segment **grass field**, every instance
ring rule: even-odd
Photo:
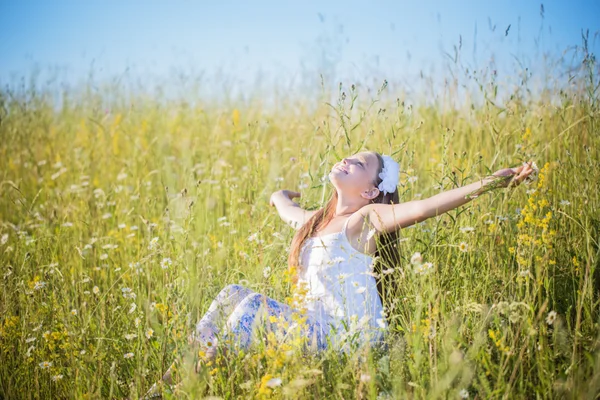
[[[600,141],[597,66],[589,57],[574,74],[569,86],[532,95],[518,86],[499,105],[486,100],[473,105],[450,86],[435,106],[419,99],[405,99],[388,87],[344,87],[331,105],[296,95],[277,107],[264,107],[259,99],[229,104],[178,101],[136,96],[110,89],[65,94],[61,104],[40,90],[2,88],[0,132],[0,398],[134,398],[144,393],[176,358],[184,357],[177,378],[183,382],[176,398],[194,398],[201,395],[225,398],[594,398],[600,391],[599,267],[600,213]],[[347,359],[331,352],[310,358],[267,340],[261,348],[216,360],[200,378],[192,375],[186,337],[218,292],[227,284],[240,283],[280,301],[289,300],[292,288],[286,266],[288,246],[294,233],[268,204],[271,193],[282,188],[302,191],[301,206],[318,208],[332,191],[323,178],[336,160],[365,148],[393,155],[401,166],[401,201],[422,198],[472,182],[499,169],[534,159],[541,171],[534,184],[489,192],[458,209],[402,231],[399,249],[404,262],[384,272],[397,283],[397,291],[385,295],[390,324],[390,351],[382,354],[366,349]],[[494,83],[486,82],[474,93],[494,99]],[[410,264],[416,251],[434,267],[428,270]]]

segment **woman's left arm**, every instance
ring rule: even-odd
[[[412,201],[395,205],[373,204],[365,207],[369,215],[369,219],[378,232],[390,232],[407,227],[427,219],[447,212],[467,203],[479,195],[493,188],[498,187],[516,186],[534,171],[529,163],[516,168],[508,168],[497,171],[491,177],[487,177],[476,182],[438,194],[423,200]],[[492,182],[498,182],[497,186]],[[505,179],[498,178],[505,177]]]

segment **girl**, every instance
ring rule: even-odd
[[[191,344],[199,345],[205,362],[214,358],[217,341],[225,339],[247,348],[256,339],[254,327],[258,325],[287,334],[286,328],[269,317],[280,317],[276,321],[288,321],[288,330],[298,329],[302,335],[308,338],[309,349],[318,351],[333,346],[345,351],[349,350],[348,338],[352,335],[361,342],[380,343],[387,325],[381,296],[383,292],[373,273],[374,260],[384,258],[393,266],[397,266],[398,251],[389,251],[399,230],[456,208],[492,188],[518,185],[534,171],[535,165],[530,162],[518,167],[502,169],[479,181],[441,193],[426,199],[399,203],[397,190],[399,166],[391,157],[370,151],[363,151],[334,164],[328,177],[334,189],[331,197],[324,207],[315,211],[303,210],[292,199],[301,195],[297,192],[282,190],[272,193],[270,205],[275,206],[281,218],[297,230],[293,238],[288,259],[288,267],[299,272],[294,277],[294,283],[305,290],[306,296],[290,306],[239,285],[227,285],[217,296],[189,339]],[[293,316],[301,308],[305,309],[305,322],[297,325]],[[170,368],[162,379],[171,383]]]

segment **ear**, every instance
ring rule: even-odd
[[[378,188],[374,187],[371,188],[371,189],[361,192],[361,196],[366,199],[371,200],[377,198],[380,192]]]

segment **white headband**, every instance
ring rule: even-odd
[[[386,155],[382,155],[383,163],[383,167],[382,171],[378,176],[383,180],[378,186],[379,190],[384,192],[384,196],[385,194],[392,193],[397,189],[397,185],[399,180],[399,164],[390,157]]]

